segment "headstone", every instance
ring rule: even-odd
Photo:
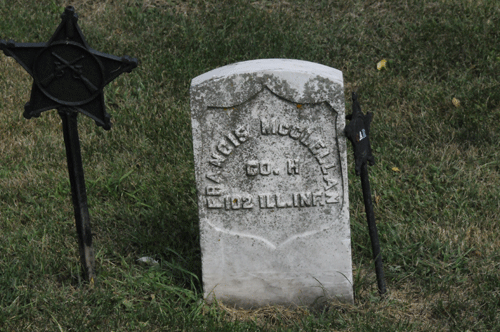
[[[191,114],[202,255],[202,268],[204,293],[208,301],[221,301],[225,304],[245,308],[275,305],[299,306],[320,304],[327,300],[353,301],[352,273],[346,152],[344,95],[342,72],[332,68],[311,62],[281,59],[267,59],[237,63],[213,70],[193,79],[191,86]]]

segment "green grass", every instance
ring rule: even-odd
[[[105,91],[108,112],[112,115],[113,127],[108,133],[81,115],[79,126],[99,279],[93,288],[82,282],[60,119],[55,111],[44,112],[40,118],[27,120],[22,117],[24,103],[29,100],[32,78],[12,59],[0,54],[0,331],[200,331],[302,330],[307,331],[500,331],[500,126],[500,3],[495,0],[320,1],[304,0],[277,1],[153,0],[102,1],[79,0],[72,3],[79,15],[79,24],[92,48],[119,56],[127,54],[141,60],[138,68],[112,82]],[[343,71],[347,95],[357,90],[363,111],[373,111],[372,142],[377,164],[369,169],[389,294],[385,299],[378,298],[359,180],[355,175],[350,154],[349,189],[356,302],[352,307],[333,303],[324,313],[274,307],[253,311],[234,311],[220,304],[206,305],[202,301],[200,252],[189,109],[189,86],[192,78],[216,67],[256,58],[293,58],[321,63]],[[46,42],[57,27],[65,4],[61,1],[0,0],[0,38],[26,42]],[[140,265],[137,258],[149,255],[161,262],[156,266]],[[387,69],[378,71],[375,64],[387,58]],[[460,99],[460,106],[453,106],[452,98]]]

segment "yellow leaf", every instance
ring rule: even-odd
[[[460,100],[456,99],[458,98],[453,98],[452,101],[453,105],[458,108],[459,106],[460,108]]]
[[[383,59],[377,63],[377,68],[379,71],[385,68],[386,68],[386,66],[387,60]]]
[[[393,166],[392,171],[396,172],[400,172],[400,169],[396,167],[394,167]]]

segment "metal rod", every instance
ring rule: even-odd
[[[345,135],[351,142],[353,146],[355,161],[355,167],[356,175],[360,175],[367,219],[369,233],[372,245],[372,249],[375,265],[376,274],[379,293],[382,297],[386,292],[386,286],[382,263],[382,259],[378,235],[373,208],[367,164],[374,165],[375,161],[372,152],[370,142],[370,126],[373,114],[369,112],[363,115],[356,93],[352,92],[352,99],[353,103],[352,105],[353,113],[345,117],[350,121],[344,130]]]
[[[86,190],[81,156],[80,143],[78,134],[77,119],[78,113],[70,108],[59,108],[58,112],[62,120],[64,138],[66,150],[68,168],[71,186],[73,204],[74,208],[75,220],[78,236],[81,263],[84,269],[86,279],[92,284],[96,278],[95,269],[95,259],[92,244],[92,236],[90,224],[90,217],[88,209]]]
[[[367,163],[366,162],[362,164],[360,173],[363,195],[370,239],[371,239],[372,249],[375,264],[375,268],[378,288],[379,293],[382,297],[386,292],[386,285],[384,273],[383,269],[382,258],[378,234],[375,219],[372,201],[369,179]]]

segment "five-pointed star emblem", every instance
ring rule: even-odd
[[[7,56],[13,56],[34,79],[30,100],[25,106],[24,117],[29,118],[39,116],[41,112],[52,109],[73,108],[90,117],[100,126],[107,130],[111,128],[110,116],[106,113],[105,108],[103,88],[110,82],[124,72],[129,72],[137,66],[137,59],[126,56],[122,58],[93,50],[88,45],[77,23],[78,18],[73,7],[67,6],[61,17],[62,21],[48,43],[18,43],[0,40],[0,47]]]

